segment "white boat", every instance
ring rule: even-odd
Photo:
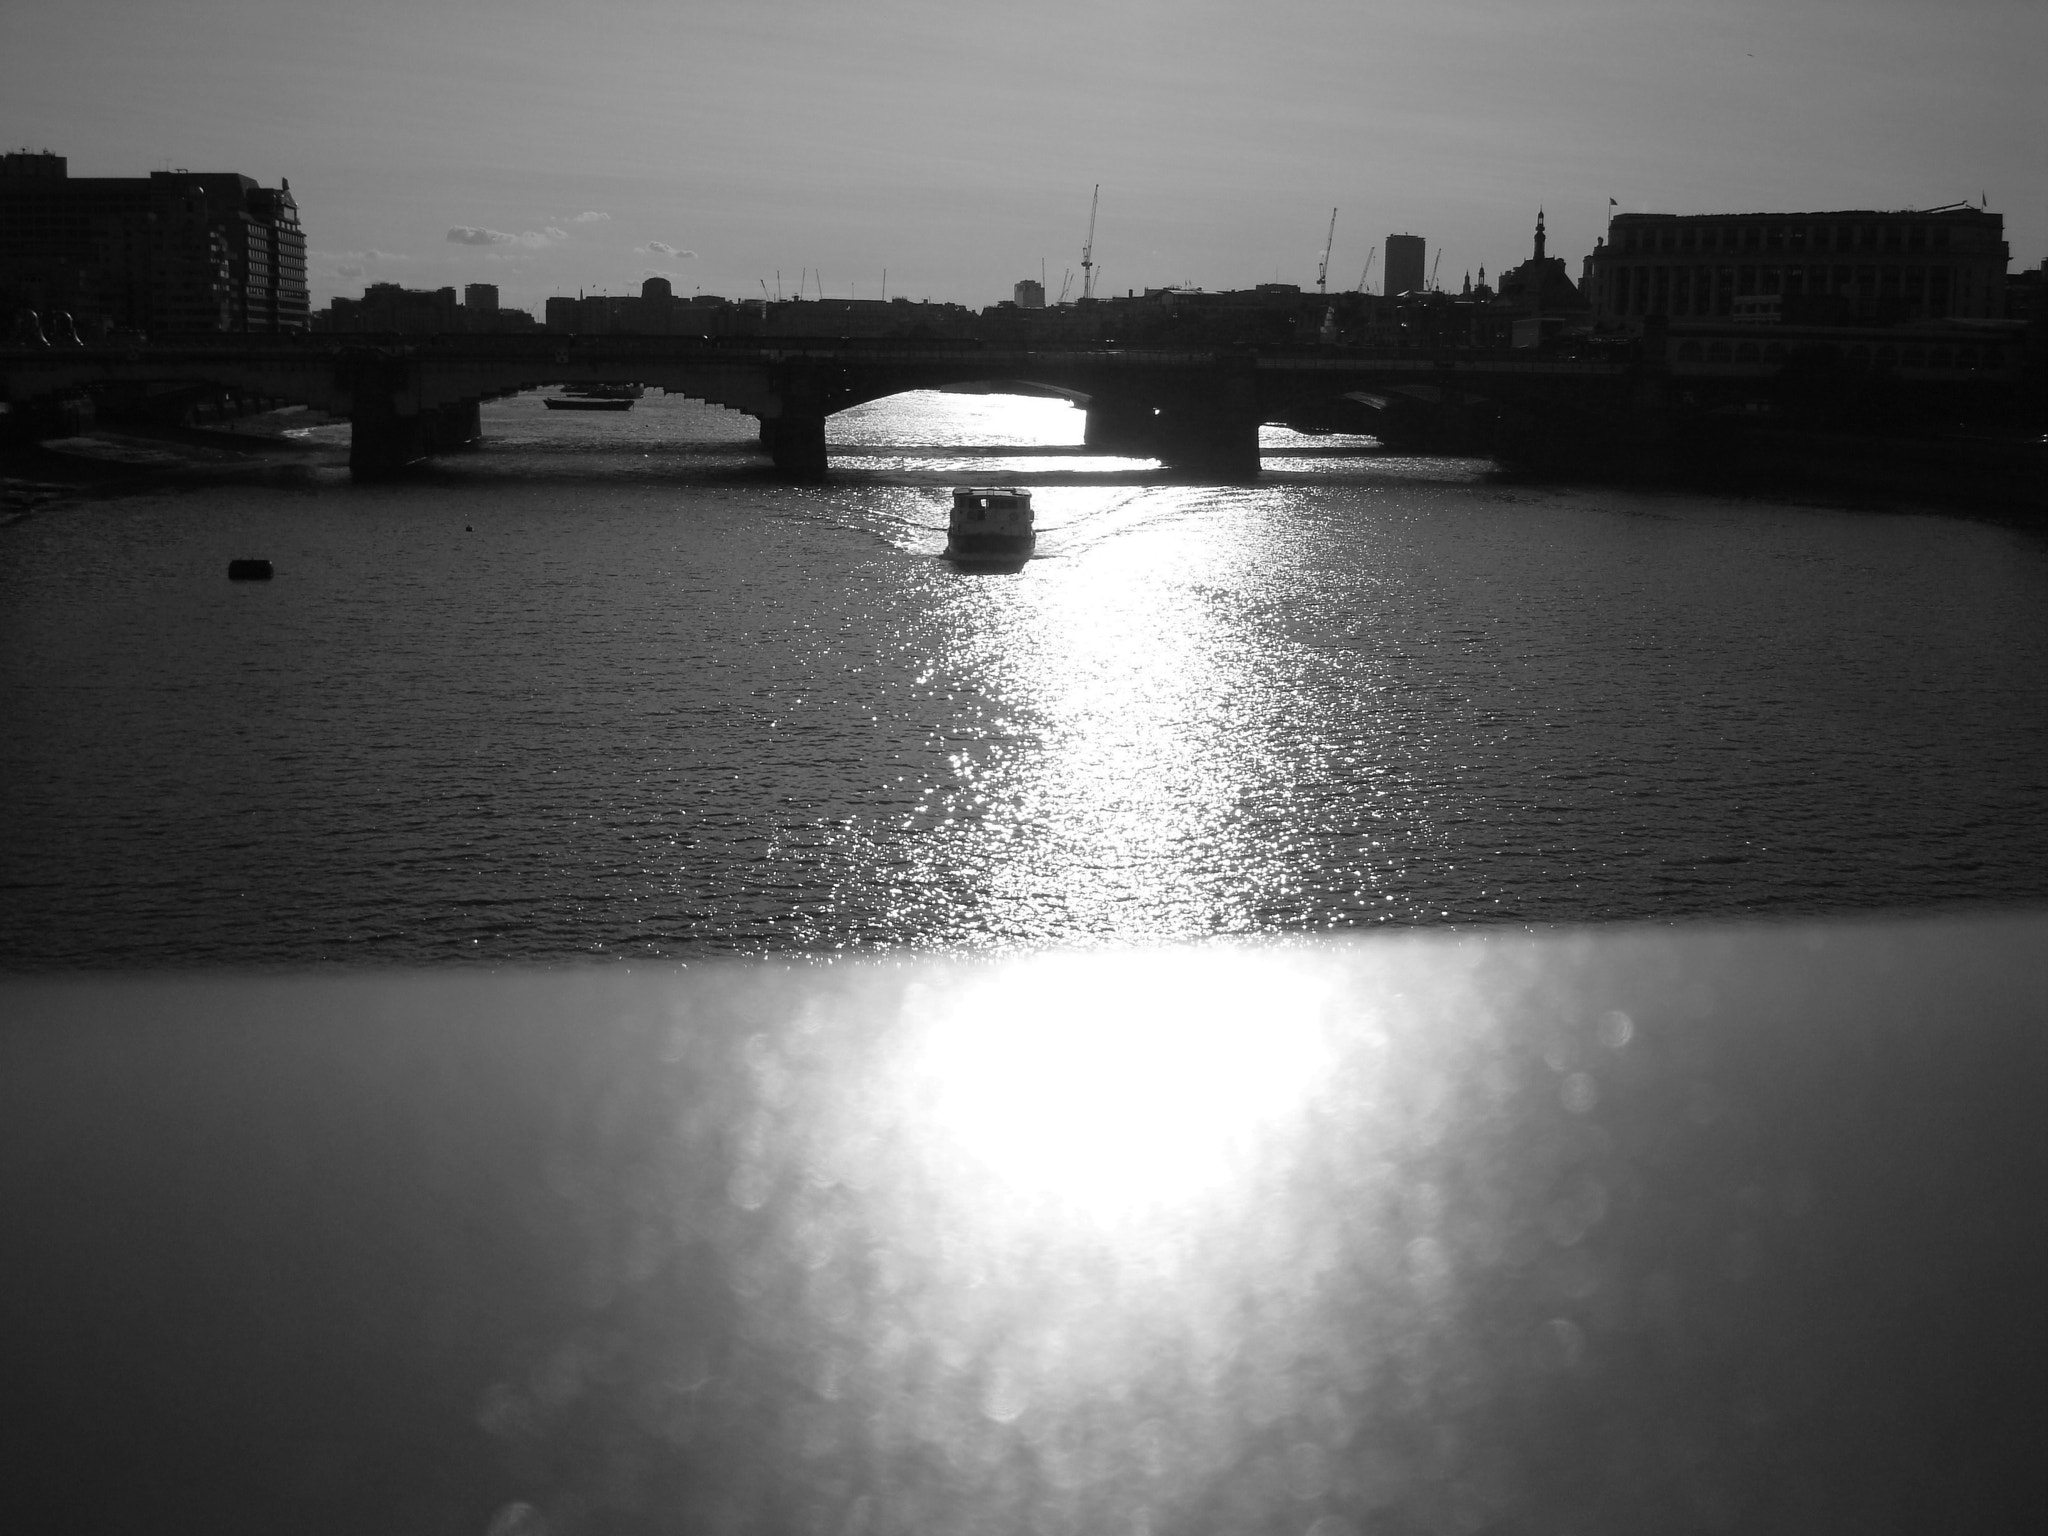
[[[1034,518],[1029,491],[1011,487],[973,487],[955,489],[944,557],[959,565],[1018,567],[1032,556],[1035,546]]]

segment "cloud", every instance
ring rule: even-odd
[[[662,255],[680,259],[696,259],[696,253],[690,250],[682,249],[658,240],[651,240],[643,247],[637,248],[644,253]]]
[[[307,254],[309,261],[328,264],[334,275],[349,279],[359,279],[366,275],[366,265],[394,262],[404,262],[410,259],[401,254],[372,249],[339,251],[309,250]]]
[[[449,242],[472,246],[516,245],[530,249],[541,249],[568,238],[567,231],[551,225],[540,231],[529,230],[516,234],[490,229],[466,226],[456,226],[449,229],[446,238]]]
[[[584,211],[575,216],[571,221],[580,224],[609,221],[611,217],[609,213],[597,211]]]

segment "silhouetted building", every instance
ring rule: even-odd
[[[1547,255],[1544,215],[1539,208],[1531,257],[1520,264],[1500,273],[1497,286],[1498,299],[1521,315],[1570,314],[1582,313],[1591,307],[1577,284],[1573,282],[1564,259]]]
[[[433,290],[413,290],[394,283],[370,283],[360,299],[333,298],[327,311],[316,317],[316,330],[364,333],[437,334],[459,331],[463,327],[455,289],[451,286]]]
[[[1602,323],[1634,325],[1651,316],[1817,324],[1888,324],[1919,320],[2003,317],[2007,252],[2001,215],[1963,204],[1929,210],[1707,215],[1617,214],[1585,266],[1589,296]]]
[[[555,296],[545,300],[544,323],[548,330],[568,334],[706,334],[689,301],[676,299],[669,279],[652,275],[644,280],[638,295],[603,295]]]
[[[21,151],[0,160],[0,304],[50,313],[69,312],[88,341],[113,329],[157,333],[204,331],[294,331],[307,327],[306,246],[288,181],[272,190],[236,173],[169,171],[138,178],[70,178],[64,156]]]
[[[2007,319],[2048,324],[2048,258],[2038,267],[2025,269],[2008,277],[2005,286],[2005,314]]]
[[[1043,309],[1045,305],[1045,292],[1043,284],[1037,280],[1026,279],[1014,284],[1014,302],[1020,309]]]
[[[1420,292],[1425,288],[1427,280],[1425,259],[1426,245],[1424,238],[1405,234],[1391,234],[1386,237],[1385,247],[1383,292],[1389,296],[1410,292]]]
[[[1491,308],[1507,318],[1509,335],[1515,347],[1536,347],[1559,339],[1573,330],[1590,330],[1590,302],[1570,276],[1566,260],[1547,255],[1544,213],[1539,207],[1531,257],[1500,274]]]
[[[688,336],[895,337],[959,337],[973,334],[974,315],[959,304],[913,303],[907,299],[875,300],[842,299],[734,302],[712,295],[673,297],[666,279],[650,278],[638,296],[601,295],[557,296],[545,300],[545,328],[558,334],[628,334]]]
[[[454,286],[430,290],[408,289],[393,283],[370,284],[360,299],[335,297],[327,309],[312,316],[312,328],[320,332],[423,335],[512,332],[535,329],[534,317],[523,311],[501,309],[496,285],[474,284],[465,286],[465,303],[458,305]]]
[[[647,278],[639,295],[591,295],[574,298],[550,297],[545,306],[545,326],[551,331],[579,334],[705,334],[699,326],[692,324],[686,301],[677,301],[666,278]]]

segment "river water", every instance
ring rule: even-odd
[[[746,417],[653,394],[625,414],[548,413],[534,395],[485,407],[486,447],[402,484],[354,487],[340,465],[346,427],[314,428],[302,472],[266,480],[140,491],[48,508],[0,529],[0,963],[13,968],[359,962],[1122,944],[1452,921],[1563,922],[2034,903],[2048,895],[2048,542],[2039,533],[1953,517],[1500,482],[1474,461],[1387,456],[1367,439],[1308,439],[1271,429],[1258,483],[1218,487],[1079,449],[1081,413],[1058,401],[918,394],[835,417],[829,483],[791,488],[771,477]],[[1013,575],[962,575],[938,559],[953,484],[1028,485],[1041,526],[1039,557]],[[229,584],[230,558],[272,559],[272,583]]]

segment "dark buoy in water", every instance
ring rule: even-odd
[[[273,578],[274,569],[271,561],[264,559],[237,559],[229,561],[228,574],[230,581],[267,581]]]
[[[473,525],[465,525],[465,532],[473,532]]]

